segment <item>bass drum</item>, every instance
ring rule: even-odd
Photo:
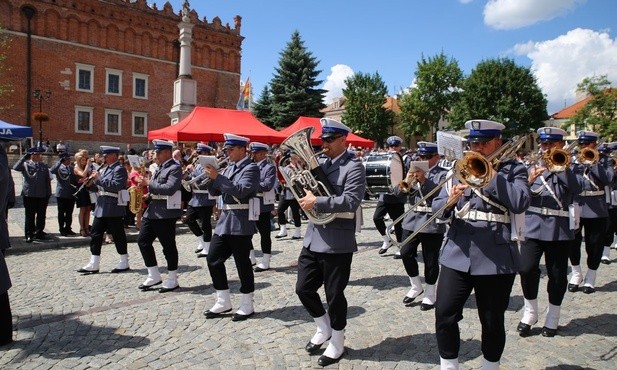
[[[403,160],[399,153],[380,153],[369,155],[364,162],[366,172],[367,190],[374,195],[380,193],[389,193],[394,186],[398,186],[405,176],[405,170]]]

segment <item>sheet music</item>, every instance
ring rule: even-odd
[[[465,139],[455,134],[447,132],[442,131],[438,131],[436,136],[436,140],[439,154],[444,156],[447,159],[459,159],[463,157],[464,153],[464,143]]]

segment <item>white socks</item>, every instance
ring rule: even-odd
[[[537,299],[530,300],[524,299],[524,313],[521,322],[528,325],[533,325],[537,323],[538,319],[538,304]]]

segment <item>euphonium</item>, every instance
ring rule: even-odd
[[[142,209],[143,203],[143,197],[142,182],[145,175],[145,159],[140,165],[139,172],[141,179],[142,179],[138,185],[129,187],[128,191],[129,195],[129,202],[128,206],[131,213],[136,214]]]
[[[280,160],[278,169],[297,201],[306,195],[305,189],[309,190],[316,196],[330,196],[336,194],[325,173],[317,161],[316,156],[326,151],[314,153],[310,141],[310,135],[313,130],[313,127],[307,127],[296,132],[284,140],[280,148],[284,150],[290,149],[302,162],[290,165],[291,157],[290,153],[285,154]],[[327,224],[336,218],[336,213],[318,213],[313,210],[305,211],[305,212],[310,221],[317,225]]]

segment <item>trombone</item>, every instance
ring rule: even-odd
[[[386,229],[386,235],[391,245],[399,247],[408,243],[419,233],[432,222],[447,208],[453,205],[459,198],[447,203],[440,209],[433,213],[433,215],[404,240],[399,243],[391,238],[391,230],[397,223],[402,222],[405,217],[417,207],[422,204],[454,177],[455,175],[460,182],[473,188],[483,188],[491,181],[494,176],[495,170],[501,162],[515,154],[522,145],[526,142],[529,135],[515,136],[512,140],[503,145],[486,158],[481,154],[474,152],[466,152],[463,157],[455,162],[453,168],[446,178],[442,181],[433,189],[412,206],[409,210],[392,222]]]

